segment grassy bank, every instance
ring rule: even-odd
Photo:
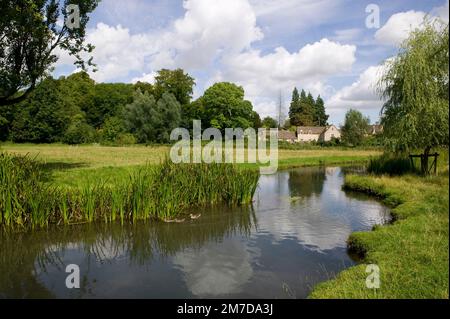
[[[395,221],[390,225],[376,227],[373,231],[352,233],[348,241],[349,248],[361,256],[364,263],[348,269],[339,274],[335,279],[316,286],[310,297],[315,298],[449,298],[449,181],[448,165],[445,169],[441,168],[439,176],[429,177],[424,177],[409,175],[399,177],[375,176],[346,176],[345,188],[371,194],[380,198],[393,207],[392,212]],[[365,272],[367,264],[376,264],[380,267],[381,289],[366,289],[366,279],[369,274]]]
[[[45,174],[40,163],[25,156],[14,156],[0,153],[0,226],[13,227],[43,227],[53,224],[89,223],[100,220],[108,222],[131,220],[153,219],[172,220],[182,214],[184,209],[193,206],[223,203],[231,205],[241,205],[251,203],[258,181],[259,175],[256,171],[236,169],[232,164],[174,164],[166,159],[162,164],[147,166],[132,172],[127,179],[110,184],[101,179],[72,188],[60,186],[44,179]]]

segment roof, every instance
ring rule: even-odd
[[[299,134],[314,134],[319,135],[323,133],[327,128],[327,127],[301,126],[297,128],[298,135]]]
[[[283,130],[280,130],[278,133],[278,137],[279,139],[288,140],[294,140],[296,139],[296,135],[295,132]]]

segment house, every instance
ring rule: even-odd
[[[370,125],[368,131],[368,135],[377,135],[382,133],[383,131],[383,126],[381,125],[377,124],[375,125]]]
[[[297,141],[296,133],[292,131],[282,130],[281,129],[278,133],[278,140],[281,141],[286,141],[290,143],[293,143]]]
[[[297,141],[297,139],[296,132],[284,130],[278,130],[277,133],[277,137],[279,141],[285,141],[291,143],[293,143]],[[260,131],[258,134],[258,139],[262,141],[268,141],[270,138],[270,132],[271,131],[268,130],[264,131]]]
[[[297,142],[310,142],[314,141],[325,142],[331,141],[333,138],[340,139],[341,137],[341,133],[339,129],[333,125],[323,127],[315,127],[309,126],[311,127],[302,126],[297,128]]]

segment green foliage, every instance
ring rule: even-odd
[[[346,113],[344,126],[341,128],[342,136],[342,141],[348,145],[353,146],[357,146],[362,144],[366,135],[368,131],[369,124],[370,122],[368,118],[363,116],[361,112],[351,109]]]
[[[396,175],[401,175],[409,173],[417,173],[417,170],[412,165],[408,156],[398,156],[400,155],[386,153],[379,157],[371,158],[367,168],[368,172],[379,175],[386,174],[393,176]]]
[[[136,138],[133,134],[127,133],[123,133],[118,135],[115,141],[117,144],[122,146],[125,145],[132,145],[137,143],[137,139]]]
[[[64,96],[60,92],[61,84],[57,81],[50,78],[43,81],[30,96],[29,98],[14,107],[17,111],[14,115],[14,119],[11,125],[10,134],[12,140],[16,142],[50,143],[60,140],[67,126],[69,119],[64,107]]]
[[[262,127],[266,128],[267,129],[274,128],[278,128],[278,124],[276,120],[271,117],[265,117],[262,122]]]
[[[384,128],[384,139],[387,150],[402,152],[419,148],[428,153],[431,148],[444,145],[449,145],[449,98],[448,94],[449,86],[449,32],[448,25],[444,26],[434,20],[425,22],[422,28],[412,32],[409,38],[403,43],[397,56],[385,62],[385,71],[379,83],[379,91],[386,101],[382,110],[382,124]]]
[[[120,116],[126,105],[131,103],[133,100],[133,94],[134,90],[133,85],[121,83],[101,83],[95,85],[95,93],[92,108],[83,110],[86,114],[87,122],[95,128],[100,128],[108,117]]]
[[[154,95],[155,93],[155,89],[153,85],[151,83],[143,82],[138,81],[138,82],[134,84],[134,89],[135,91],[139,90],[142,92],[148,92],[150,95]]]
[[[173,94],[177,101],[182,105],[186,105],[190,103],[192,96],[195,83],[194,79],[188,74],[181,69],[171,70],[163,69],[160,70],[155,78],[154,93],[155,99],[158,100],[162,98],[163,94],[167,92]],[[150,94],[153,92],[149,92]]]
[[[145,92],[139,90],[134,93],[134,102],[126,106],[124,117],[126,125],[131,132],[136,136],[139,143],[158,142],[165,143],[170,141],[170,134],[173,129],[179,127],[181,122],[181,106],[171,93],[164,93],[157,103],[154,97]]]
[[[262,122],[259,114],[255,111],[253,111],[252,116],[253,120],[253,124],[252,127],[256,129],[258,129],[262,127]]]
[[[57,60],[54,50],[59,49],[68,53],[76,58],[75,64],[82,69],[93,65],[91,59],[84,61],[81,53],[91,53],[94,47],[84,43],[86,26],[89,20],[88,14],[92,12],[98,4],[98,0],[66,0],[62,1],[44,0],[27,0],[23,1],[1,1],[2,13],[0,19],[0,105],[7,105],[19,102],[26,98],[28,94],[32,92],[40,79],[48,74],[51,67]],[[60,28],[59,21],[66,21],[70,12],[65,11],[68,4],[75,4],[79,6],[80,12],[80,25],[76,28],[69,28],[65,25]]]
[[[315,113],[314,120],[316,125],[319,126],[326,126],[328,123],[329,115],[326,114],[324,102],[320,95],[319,95],[315,102]]]
[[[101,133],[102,137],[102,141],[109,142],[115,142],[118,140],[119,136],[125,133],[125,126],[122,119],[117,117],[109,117],[105,122],[102,128]]]
[[[297,88],[295,88],[292,95],[292,99],[289,112],[289,121],[291,126],[326,126],[329,116],[326,114],[324,102],[320,96],[315,100],[311,93],[306,94],[304,90],[299,94]]]
[[[206,90],[201,100],[203,106],[205,111],[205,118],[209,124],[210,127],[214,127],[223,130],[226,128],[240,128],[245,129],[253,126],[254,120],[252,104],[248,101],[244,100],[244,90],[243,88],[232,83],[224,82],[215,84]]]
[[[95,142],[97,138],[95,129],[90,126],[85,120],[82,116],[76,116],[76,117],[69,126],[64,135],[62,139],[63,142],[71,145],[92,143]]]
[[[260,173],[256,171],[238,169],[230,164],[187,164],[177,165],[166,159],[161,165],[144,167],[132,173],[126,181],[111,187],[101,180],[85,185],[80,188],[58,188],[51,184],[45,184],[42,180],[42,168],[40,164],[26,157],[13,157],[6,154],[0,154],[0,226],[12,227],[17,226],[45,227],[51,224],[66,224],[85,222],[91,223],[97,221],[113,222],[117,219],[133,221],[151,219],[169,220],[178,216],[188,207],[223,203],[231,205],[239,205],[250,204],[256,189]]]

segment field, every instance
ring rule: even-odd
[[[0,150],[12,154],[27,155],[44,163],[44,167],[49,173],[48,178],[61,185],[68,186],[78,186],[86,182],[102,179],[113,184],[119,179],[127,178],[130,173],[140,167],[147,164],[159,164],[170,152],[170,146],[146,146],[110,147],[94,145],[82,146],[71,146],[59,144],[45,145],[21,144],[0,144]],[[279,169],[324,164],[362,163],[366,161],[372,156],[378,155],[382,152],[375,150],[368,150],[332,148],[324,149],[288,150],[279,150]],[[243,167],[258,168],[252,164],[244,164]]]

